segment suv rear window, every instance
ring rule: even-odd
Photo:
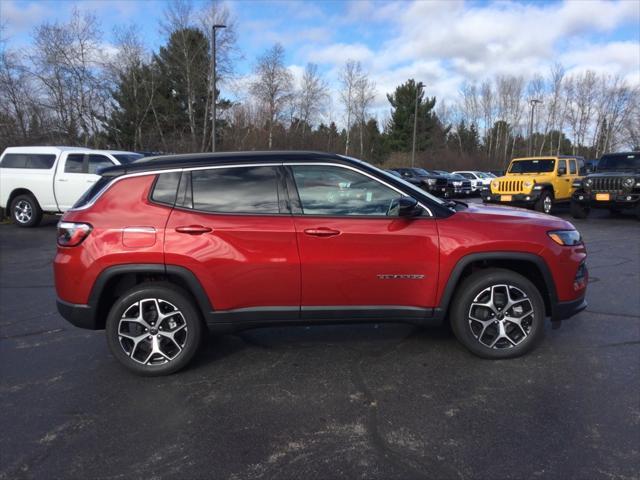
[[[79,208],[84,206],[91,202],[114,178],[112,177],[101,177],[98,181],[93,184],[77,201],[72,208]]]
[[[245,167],[219,168],[207,170],[197,170],[191,172],[192,184],[192,200],[194,209],[210,212],[241,214],[279,214],[278,178],[276,168],[267,166]]]
[[[14,168],[37,169],[48,169],[52,168],[55,162],[56,156],[55,154],[33,154],[11,153],[7,153],[2,160],[1,167],[4,168]]]

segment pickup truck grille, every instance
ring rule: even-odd
[[[592,179],[593,183],[591,187],[593,191],[598,191],[607,192],[616,191],[620,191],[624,188],[622,186],[624,179],[623,177],[605,177],[597,178],[597,177]]]
[[[471,188],[471,181],[463,181],[462,183],[462,187],[465,188]]]
[[[504,192],[518,192],[522,191],[523,187],[523,181],[519,180],[501,180],[499,183],[499,191]]]
[[[443,178],[440,178],[436,179],[436,185],[439,186],[445,186],[448,184],[447,179]]]

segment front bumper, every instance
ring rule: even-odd
[[[540,197],[540,191],[533,190],[532,192],[524,194],[520,193],[493,193],[485,189],[481,194],[484,203],[488,203],[528,205],[533,205]],[[510,198],[510,200],[505,200],[505,198]]]
[[[571,317],[584,310],[587,308],[587,303],[585,297],[585,295],[575,300],[564,302],[558,302],[553,306],[551,319],[554,323]]]
[[[623,209],[628,208],[634,208],[640,205],[640,193],[600,192],[586,192],[582,190],[578,190],[572,195],[572,200],[584,206],[587,206],[591,208],[610,208],[615,207]],[[598,200],[596,195],[601,195],[604,194],[609,194],[609,200]]]
[[[58,311],[63,318],[75,326],[81,328],[95,330],[103,329],[105,327],[98,324],[95,308],[89,305],[75,304],[64,301],[58,298],[56,302]]]

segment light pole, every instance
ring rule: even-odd
[[[418,105],[419,93],[423,86],[422,82],[416,83],[416,90],[414,110],[414,120],[413,131],[412,148],[411,167],[413,168],[415,165],[416,136],[417,132],[417,121]]]
[[[532,157],[533,151],[533,123],[535,107],[537,103],[542,103],[542,100],[536,99],[531,99],[530,102],[531,108],[531,112],[529,130],[529,136],[528,155]]]
[[[212,78],[212,152],[216,152],[216,105],[217,101],[216,78],[216,29],[221,28],[219,29],[226,28],[226,25],[218,24],[214,24],[212,27],[212,63],[213,67]]]

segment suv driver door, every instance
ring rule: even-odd
[[[434,306],[438,271],[438,238],[435,220],[425,210],[422,217],[410,218],[390,216],[388,212],[391,202],[404,194],[379,180],[351,167],[334,164],[288,164],[288,188],[291,199],[301,264],[301,314],[303,318],[341,315],[340,310],[348,311],[350,315],[371,316],[396,312],[400,315],[425,315],[424,310]]]

